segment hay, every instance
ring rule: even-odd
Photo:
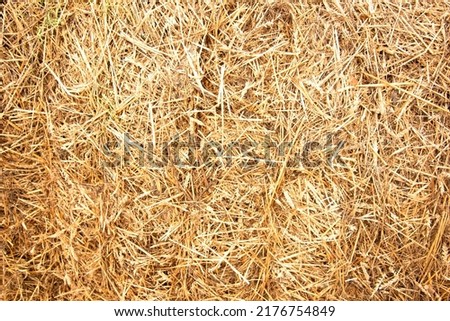
[[[449,236],[450,140],[450,24],[449,1],[370,1],[359,4],[328,0],[295,2],[283,1],[194,1],[121,1],[9,1],[2,5],[1,66],[1,195],[2,300],[450,300],[450,275]],[[175,156],[169,148],[180,148]]]

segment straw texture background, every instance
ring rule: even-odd
[[[450,300],[450,208],[449,204],[450,174],[450,3],[446,1],[166,1],[7,1],[1,5],[0,162],[1,300]],[[152,143],[157,149],[174,140],[226,144],[260,142],[246,156],[234,149],[228,163],[217,157],[215,165],[179,166],[171,161],[157,168],[143,161],[136,145],[124,156],[124,136],[144,147]],[[332,167],[326,163],[330,151],[317,147],[310,155],[319,165],[292,164],[294,156],[313,140],[323,147],[344,143]],[[267,137],[278,146],[287,146],[284,156],[271,149],[272,164],[256,160],[265,154],[261,144]]]

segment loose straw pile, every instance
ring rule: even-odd
[[[64,1],[7,1],[1,7],[0,201],[2,281],[1,300],[450,300],[450,146],[450,2],[444,1],[371,1],[355,4],[351,1]]]

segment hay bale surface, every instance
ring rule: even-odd
[[[346,1],[133,1],[8,1],[1,5],[0,190],[2,281],[1,300],[450,300],[449,214],[450,160],[450,21],[448,1],[370,1],[356,5]],[[201,147],[210,144],[207,154]]]

